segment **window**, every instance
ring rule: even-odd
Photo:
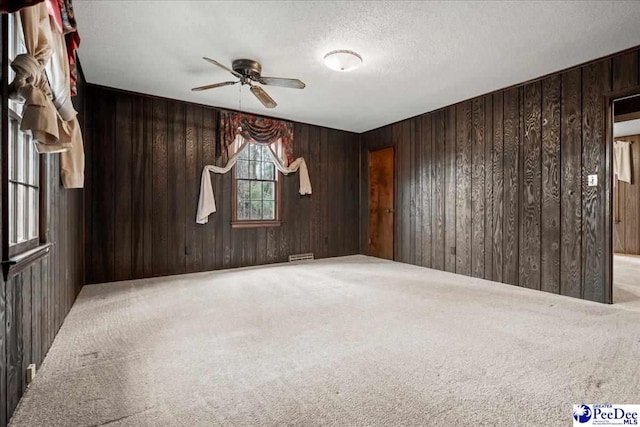
[[[9,99],[8,169],[8,173],[9,249],[10,255],[14,255],[36,247],[39,243],[39,207],[40,203],[39,166],[39,157],[30,136],[19,130],[22,116],[22,105]],[[9,19],[8,33],[9,59],[13,59],[16,55],[26,52],[18,14],[12,14]],[[13,80],[14,74],[10,69],[9,74],[9,80]]]
[[[278,208],[279,188],[275,165],[269,155],[267,146],[253,144],[249,144],[239,156],[235,166],[234,181],[234,226],[251,226],[278,225]]]

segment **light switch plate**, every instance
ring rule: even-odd
[[[598,184],[598,176],[595,174],[591,175],[588,175],[588,186],[597,186]]]

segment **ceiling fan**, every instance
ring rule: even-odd
[[[277,104],[267,93],[263,88],[253,83],[259,83],[263,85],[269,85],[290,88],[303,89],[306,85],[301,81],[297,79],[270,77],[265,77],[261,76],[261,64],[257,61],[246,59],[237,59],[232,62],[232,69],[210,58],[203,57],[203,59],[229,72],[240,80],[236,81],[230,81],[218,83],[192,88],[192,91],[201,91],[239,83],[250,86],[250,90],[257,99],[267,108],[275,108]]]

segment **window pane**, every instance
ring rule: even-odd
[[[245,147],[239,155],[237,159],[248,160],[249,156],[249,148],[247,147]]]
[[[251,200],[262,200],[262,182],[258,181],[252,181],[251,184],[250,196]]]
[[[20,182],[25,182],[25,165],[24,140],[22,136],[22,132],[18,132],[17,136],[14,140],[14,150],[16,166],[16,180]]]
[[[276,220],[276,169],[267,151],[270,147],[254,144],[250,144],[243,153],[242,157],[248,160],[239,160],[237,164],[236,213],[236,220]]]
[[[275,200],[274,196],[275,194],[275,183],[273,182],[264,182],[262,183],[263,195],[263,199],[266,200]]]
[[[17,231],[15,225],[15,220],[16,198],[16,184],[10,183],[9,186],[9,215],[10,239],[10,244],[15,244],[17,239],[16,234]]]
[[[250,181],[240,180],[236,182],[238,186],[237,189],[237,199],[240,200],[249,200],[250,198]]]
[[[23,180],[22,182],[26,183],[30,183],[30,178],[31,172],[30,168],[31,164],[29,152],[28,136],[21,132],[20,131],[20,136],[22,145],[21,146],[23,154],[24,171]]]
[[[262,160],[266,162],[271,162],[271,159],[268,153],[269,149],[270,150],[268,146],[261,146],[262,150]]]
[[[24,185],[17,185],[17,202],[16,223],[15,221],[17,232],[17,242],[21,242],[26,240],[26,210],[27,206],[26,201],[26,193]]]
[[[38,236],[38,228],[37,224],[38,214],[38,196],[36,188],[28,188],[28,192],[29,194],[28,198],[29,210],[29,215],[28,230],[27,235],[29,239],[34,238]]]
[[[8,192],[9,229],[8,238],[11,246],[33,239],[37,240],[39,231],[39,169],[39,157],[32,142],[31,136],[20,131],[20,121],[19,117],[22,113],[23,109],[22,105],[10,100],[9,106],[18,117],[12,114],[10,121],[8,152],[8,176],[10,180]],[[11,60],[18,54],[26,51],[22,35],[22,30],[18,14],[13,14],[10,19],[9,38],[9,55]]]
[[[259,201],[251,201],[251,219],[258,220],[262,219],[262,201],[257,200]]]
[[[27,135],[25,135],[25,143],[28,148],[29,158],[29,183],[35,186],[39,186],[38,177],[39,161],[38,155],[36,152],[34,145],[31,141]]]
[[[236,177],[245,179],[249,178],[249,165],[248,161],[242,160],[238,160],[236,164]]]
[[[8,173],[9,179],[16,180],[16,173],[14,165],[14,155],[13,150],[9,149]],[[19,122],[15,120],[10,120],[10,128],[9,132],[10,144],[14,141],[17,136],[18,132]]]
[[[273,201],[264,201],[263,204],[263,219],[275,219],[275,210],[274,205],[275,207],[275,202]]]
[[[248,201],[238,201],[237,208],[237,219],[240,220],[246,220],[250,219],[250,202]]]
[[[259,161],[260,161],[262,157],[261,155],[261,151],[259,146],[255,144],[250,144],[250,150],[249,154],[250,160]]]
[[[261,162],[250,161],[249,164],[249,178],[252,179],[260,179],[261,175]]]
[[[274,180],[275,178],[275,165],[271,162],[267,162],[263,163],[263,179],[268,180]]]

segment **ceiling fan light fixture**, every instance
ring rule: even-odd
[[[358,53],[348,50],[337,50],[327,53],[324,57],[324,62],[327,67],[334,70],[342,72],[348,72],[356,69],[363,63],[362,57]]]
[[[260,63],[256,61],[248,59],[238,59],[233,61],[232,68],[226,66],[215,60],[203,56],[204,60],[230,73],[239,80],[211,84],[194,88],[191,91],[201,91],[241,83],[240,88],[245,85],[249,85],[251,93],[267,108],[275,108],[277,104],[262,87],[253,84],[256,83],[267,86],[277,86],[286,88],[303,89],[306,87],[305,83],[298,79],[275,77],[266,77],[261,75],[262,68]],[[240,90],[239,101],[239,110],[241,110],[241,92]]]

